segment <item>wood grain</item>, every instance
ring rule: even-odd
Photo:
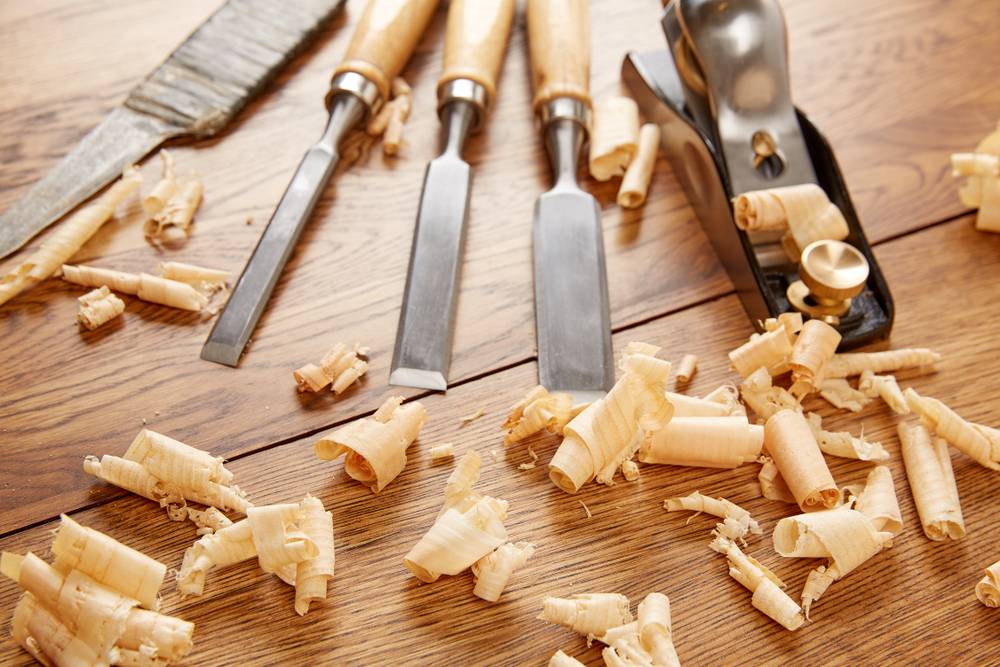
[[[72,327],[76,290],[52,280],[0,310],[0,329],[7,353],[0,378],[0,447],[39,472],[30,484],[0,470],[0,532],[89,500],[86,482],[62,454],[83,455],[87,442],[125,442],[141,419],[220,454],[233,455],[331,424],[367,409],[385,384],[424,162],[438,149],[435,83],[440,71],[444,10],[439,11],[405,74],[415,86],[415,104],[402,159],[389,163],[376,155],[338,176],[282,280],[238,374],[197,360],[211,323],[134,301],[116,329],[80,336]],[[945,20],[937,2],[884,3],[877,8],[852,3],[788,3],[795,97],[833,139],[870,235],[880,239],[960,211],[945,157],[955,146],[972,146],[1000,114],[995,91],[996,62],[980,58],[999,18],[953,2]],[[124,6],[43,0],[31,8],[7,2],[0,11],[0,101],[0,207],[8,207],[213,8],[200,3],[139,0]],[[194,169],[204,175],[208,195],[187,245],[158,253],[144,243],[135,216],[104,230],[78,254],[78,260],[130,270],[148,270],[165,256],[239,271],[303,151],[319,134],[326,118],[322,102],[332,66],[341,59],[363,3],[356,0],[309,51],[218,140],[175,150],[181,170]],[[453,381],[467,379],[529,359],[533,354],[529,225],[534,199],[550,179],[530,108],[531,90],[522,12],[516,20],[500,82],[502,93],[484,132],[473,138],[467,152],[476,174],[457,320]],[[723,294],[731,288],[668,167],[660,161],[648,205],[641,212],[624,212],[613,205],[616,185],[587,182],[603,209],[613,323],[618,329]],[[656,1],[625,6],[599,2],[590,8],[594,25],[601,28],[592,49],[592,89],[597,96],[618,90],[618,66],[625,51],[663,48]],[[300,398],[292,391],[288,370],[319,355],[335,340],[362,340],[375,351],[369,380],[334,406],[330,396]],[[128,25],[107,49],[105,36],[112,25]],[[38,340],[48,341],[45,355],[35,354]],[[264,424],[243,415],[266,414]],[[158,167],[155,162],[144,171],[152,179]]]
[[[389,663],[495,665],[542,664],[558,647],[596,666],[600,655],[567,630],[535,620],[542,595],[618,590],[636,602],[653,589],[670,595],[676,645],[683,664],[831,664],[986,664],[995,659],[996,612],[979,605],[972,592],[983,567],[1000,557],[1000,537],[994,529],[996,474],[953,451],[953,460],[969,535],[960,542],[933,543],[923,537],[901,464],[892,414],[875,402],[859,415],[835,416],[828,424],[863,431],[886,445],[906,527],[894,546],[833,586],[814,608],[813,622],[790,634],[751,608],[747,592],[727,576],[723,559],[707,549],[712,519],[664,513],[662,499],[697,489],[741,503],[761,521],[766,536],[752,540],[746,551],[775,569],[796,596],[814,562],[776,557],[768,536],[776,521],[796,510],[758,497],[755,464],[731,471],[642,465],[640,481],[607,487],[591,484],[574,497],[560,492],[547,479],[545,467],[520,472],[516,465],[529,459],[523,444],[504,451],[499,426],[507,407],[534,383],[534,365],[529,362],[423,400],[431,415],[403,473],[377,497],[347,478],[340,463],[319,462],[312,454],[313,437],[298,440],[230,462],[238,482],[260,503],[288,501],[309,491],[321,498],[334,515],[338,564],[329,599],[303,619],[294,615],[292,590],[247,563],[210,574],[203,598],[180,600],[171,584],[165,589],[164,608],[196,623],[196,646],[190,664],[385,664]],[[969,285],[988,285],[1000,278],[1000,237],[976,233],[968,217],[881,246],[877,252],[900,304],[894,346],[929,345],[945,355],[937,373],[903,382],[923,393],[942,398],[965,417],[989,424],[1000,423],[1000,412],[988,398],[1000,392],[1000,348],[993,330],[1000,307]],[[432,522],[450,466],[430,464],[428,446],[445,440],[454,442],[459,454],[474,448],[485,456],[481,491],[510,500],[510,537],[535,542],[539,550],[496,605],[473,598],[469,573],[421,585],[403,567],[400,559]],[[669,359],[691,351],[703,360],[689,391],[698,395],[734,378],[724,354],[751,333],[735,297],[728,296],[622,332],[615,340],[617,351],[630,339],[662,344]],[[131,496],[75,514],[75,518],[175,566],[194,537],[193,527],[168,522],[159,507]],[[4,550],[46,552],[51,522],[0,540]],[[832,472],[840,485],[862,481],[870,464],[830,458]],[[0,583],[0,620],[10,616],[16,588],[5,580]],[[0,664],[27,664],[26,656],[9,641],[0,645]],[[543,436],[532,443],[545,463],[559,440]],[[458,418],[481,406],[485,416],[463,427]],[[588,521],[578,501],[586,502],[594,517]],[[825,415],[831,408],[813,401]]]

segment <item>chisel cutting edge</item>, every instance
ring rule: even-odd
[[[203,359],[235,367],[252,332],[296,243],[338,162],[340,141],[388,98],[392,79],[401,71],[434,12],[438,0],[370,0],[349,44],[345,61],[336,69],[327,98],[330,117],[321,139],[306,152],[201,352]]]
[[[443,125],[444,147],[440,156],[427,165],[418,212],[391,370],[390,383],[442,391],[446,389],[450,364],[457,296],[471,186],[471,167],[460,157],[469,132],[482,124],[489,103],[495,98],[495,86],[514,12],[515,0],[452,0],[449,10],[443,72],[438,85],[439,112]]]
[[[540,383],[551,391],[569,392],[579,402],[592,400],[608,392],[614,381],[608,292],[600,212],[595,199],[580,189],[576,176],[580,151],[586,138],[591,104],[589,94],[589,20],[586,0],[528,0],[528,35],[535,93],[534,106],[539,115],[556,184],[539,198],[535,207],[533,239],[536,332]]]

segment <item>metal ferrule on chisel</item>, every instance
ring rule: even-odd
[[[570,187],[579,189],[577,178],[580,153],[588,132],[590,112],[587,106],[575,98],[561,97],[552,100],[541,107],[539,114],[551,167],[556,179],[555,187]]]

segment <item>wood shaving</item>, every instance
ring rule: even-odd
[[[726,383],[718,387],[704,396],[702,400],[710,402],[720,403],[728,408],[729,412],[729,416],[742,415],[746,415],[745,407],[739,402],[739,390],[732,384]],[[689,416],[698,416],[696,415],[686,415]]]
[[[472,489],[479,476],[481,457],[474,451],[466,454],[449,476],[445,489],[445,500],[442,510],[431,527],[411,549],[404,558],[404,564],[417,578],[426,583],[435,582],[442,574],[453,575],[461,573],[508,541],[505,527],[508,505],[504,500],[482,495]]]
[[[634,481],[638,479],[640,475],[639,469],[636,463],[631,459],[624,461],[621,465],[621,471],[626,481]]]
[[[737,415],[736,409],[739,404],[736,402],[729,404],[718,401],[688,396],[672,392],[666,392],[666,396],[674,408],[673,417],[720,417]]]
[[[870,370],[866,370],[861,373],[857,389],[870,398],[881,398],[894,413],[902,415],[909,414],[910,410],[902,391],[893,375],[876,375]]]
[[[547,597],[543,598],[543,610],[537,618],[544,621],[562,625],[581,635],[599,637],[604,636],[608,630],[633,622],[633,617],[629,608],[629,599],[623,595],[608,593],[575,594],[567,598]]]
[[[806,419],[799,412],[783,409],[767,420],[764,430],[764,445],[802,510],[808,510],[834,507],[840,501],[840,493],[827,466],[818,444]]]
[[[946,440],[952,445],[980,464],[993,470],[1000,470],[1000,430],[966,421],[942,402],[933,398],[921,396],[911,388],[907,388],[904,394],[911,411],[920,416],[923,424],[929,429]]]
[[[659,347],[640,343],[629,343],[624,350],[620,363],[623,374],[605,397],[592,403],[564,427],[565,437],[549,464],[550,478],[556,486],[572,494],[592,479],[610,485],[622,462],[632,457],[642,443],[642,433],[654,433],[670,420],[673,408],[665,396],[665,386],[670,370],[670,363],[655,357]]]
[[[1000,607],[1000,560],[985,569],[985,574],[975,587],[975,593],[978,600],[987,607],[993,608]]]
[[[720,468],[734,468],[758,458],[763,445],[763,428],[749,423],[745,416],[729,416],[725,417],[676,417],[641,443],[638,459],[644,463]]]
[[[619,96],[611,96],[600,100],[594,104],[592,130],[590,136],[589,168],[592,176],[599,181],[609,181],[612,177],[623,175],[636,154],[640,131],[638,106],[631,98]]]
[[[482,417],[485,413],[485,409],[483,407],[479,407],[475,412],[463,417],[458,420],[464,425],[470,423]]]
[[[794,344],[788,364],[792,372],[792,385],[789,392],[799,398],[816,390],[824,378],[824,369],[834,354],[842,338],[838,331],[821,320],[810,320],[805,323]]]
[[[826,365],[823,376],[827,378],[857,376],[868,370],[874,373],[883,373],[907,369],[924,373],[933,372],[935,364],[941,359],[941,355],[931,350],[923,348],[913,348],[876,352],[835,354]]]
[[[732,520],[738,528],[735,535],[726,535],[731,539],[742,539],[747,533],[762,534],[759,524],[753,519],[748,511],[726,499],[708,497],[696,491],[688,496],[671,498],[664,501],[664,507],[668,512],[679,511],[693,511],[697,513],[706,513],[724,520]]]
[[[779,375],[788,370],[787,364],[793,350],[793,340],[785,328],[779,328],[762,334],[753,334],[747,342],[729,353],[729,357],[732,367],[741,377],[745,378],[762,366],[772,375]]]
[[[531,446],[527,446],[527,451],[532,460],[529,462],[519,464],[519,469],[523,470],[527,470],[534,469],[539,459],[537,453],[533,450]]]
[[[528,437],[543,430],[561,435],[565,426],[576,414],[570,395],[565,393],[550,394],[545,388],[540,385],[534,388],[523,398],[511,407],[508,415],[502,427],[506,432],[504,443],[508,445]]]
[[[167,231],[173,228],[179,230],[185,238],[190,235],[190,229],[195,214],[203,199],[204,187],[198,175],[193,174],[179,183],[176,193],[168,200],[163,208],[151,218],[147,219],[143,227],[144,236],[149,240],[155,243],[165,240]]]
[[[802,329],[804,325],[802,314],[798,312],[788,312],[777,315],[778,317],[765,319],[761,324],[763,329],[767,332],[773,331],[779,328],[784,328],[790,340],[794,341],[795,337]]]
[[[832,582],[841,579],[884,548],[892,545],[892,533],[879,531],[868,516],[856,510],[841,507],[784,518],[779,521],[772,534],[775,550],[781,556],[799,558],[828,558],[828,564],[813,571],[807,580],[802,593],[802,606],[808,618],[812,603],[818,600]]]
[[[963,538],[966,531],[947,443],[941,438],[932,443],[930,435],[924,426],[911,422],[900,422],[898,429],[902,456],[911,491],[925,535],[931,540],[940,541],[947,538],[957,540]]]
[[[366,133],[371,136],[376,137],[381,135],[383,139],[383,151],[386,156],[397,156],[402,143],[402,136],[404,125],[412,110],[412,89],[402,77],[396,77],[391,84],[391,90],[392,96],[369,121],[366,127]]]
[[[482,599],[492,602],[498,601],[503,591],[506,587],[514,570],[523,567],[536,550],[533,544],[521,542],[514,544],[508,542],[474,563],[471,568],[475,581],[473,594]]]
[[[37,284],[56,273],[114,214],[116,209],[125,199],[139,188],[141,176],[134,166],[127,166],[124,171],[122,178],[110,186],[106,191],[90,204],[80,209],[59,226],[53,234],[31,255],[9,272],[0,277],[0,306],[21,292]],[[97,288],[102,285],[90,285]]]
[[[194,624],[177,618],[158,613],[158,593],[166,573],[165,565],[63,515],[52,546],[55,561],[52,566],[31,553],[22,556],[4,551],[0,559],[0,572],[20,585],[25,590],[15,609],[12,625],[12,637],[41,664],[51,665],[128,664],[129,659],[139,659],[134,664],[151,664],[164,665],[183,659],[192,649]]]
[[[818,387],[820,396],[835,407],[857,413],[862,411],[866,405],[870,402],[870,398],[863,392],[850,386],[845,378],[829,378],[823,380]]]
[[[171,519],[180,521],[190,518],[198,521],[187,512],[172,511],[178,508],[182,510],[187,501],[226,511],[230,510],[245,513],[252,505],[240,488],[233,483],[233,474],[224,467],[222,459],[156,432],[144,428],[140,431],[123,456],[104,455],[99,459],[95,456],[85,456],[83,468],[85,472],[133,493],[155,501],[166,508]]]
[[[654,665],[666,667],[681,667],[673,642],[671,613],[669,600],[666,595],[654,592],[647,595],[645,599],[638,606],[638,628],[640,641]]]
[[[617,204],[626,209],[635,209],[641,207],[646,200],[655,165],[661,135],[659,126],[651,123],[645,123],[639,130],[637,151],[633,160],[628,164],[617,195]]]
[[[334,460],[345,455],[344,471],[352,478],[369,487],[374,493],[378,493],[402,472],[407,460],[406,450],[417,437],[426,419],[426,410],[418,401],[402,405],[403,397],[389,397],[372,416],[357,420],[338,429],[318,440],[314,447],[317,457],[324,460]]]
[[[558,650],[549,660],[547,667],[585,667],[584,663],[568,655],[561,650]]]
[[[848,236],[849,231],[845,218],[837,206],[830,201],[825,191],[815,184],[798,185],[750,192],[739,195],[733,200],[734,218],[737,227],[746,231],[788,230],[787,241],[783,240],[791,260],[797,262],[803,249],[814,241],[826,239],[843,240]]]
[[[856,500],[855,509],[869,518],[877,531],[889,533],[894,536],[899,534],[903,527],[901,514],[890,469],[885,466],[876,466],[869,472],[864,486]]]
[[[888,451],[879,443],[866,440],[863,436],[856,437],[847,432],[833,432],[822,429],[822,418],[816,413],[807,413],[806,418],[809,426],[822,452],[832,456],[868,461],[887,461],[890,457]]]
[[[781,410],[802,410],[799,401],[783,387],[773,385],[771,375],[765,367],[761,367],[748,375],[740,387],[740,392],[744,401],[754,412],[757,416],[765,421]]]
[[[94,287],[105,285],[116,291],[137,296],[141,300],[180,309],[198,312],[205,308],[209,302],[208,298],[189,284],[144,273],[136,274],[81,265],[76,266],[62,265],[62,276],[65,281],[83,286]]]
[[[721,535],[716,535],[710,546],[713,550],[726,556],[729,567],[729,575],[752,593],[751,603],[754,607],[787,629],[793,631],[802,626],[805,621],[801,607],[782,590],[786,585],[766,567],[755,559],[744,554],[734,541]]]
[[[432,462],[435,462],[454,457],[454,447],[452,443],[443,443],[431,447],[428,452]]]
[[[213,269],[190,264],[172,261],[159,264],[159,275],[163,278],[189,284],[202,293],[207,295],[224,288],[231,278],[231,272],[223,270]]]
[[[174,170],[174,158],[167,150],[160,150],[159,155],[161,161],[162,169],[160,179],[146,196],[142,198],[141,205],[147,216],[151,218],[162,211],[170,199],[174,197],[178,190],[177,181]]]
[[[93,290],[78,298],[79,308],[77,315],[77,320],[79,324],[92,331],[122,314],[125,308],[124,302],[109,290],[107,286],[103,286]]]
[[[688,383],[697,371],[698,357],[692,354],[684,354],[678,366],[676,372],[677,381],[684,383]]]
[[[967,179],[959,191],[959,198],[965,206],[979,209],[975,227],[981,231],[1000,232],[1000,122],[997,129],[980,142],[973,153],[954,154],[950,157],[954,176],[966,176]]]
[[[368,369],[368,362],[362,358],[360,345],[356,343],[352,351],[343,343],[337,343],[324,355],[319,364],[307,364],[292,372],[299,392],[311,391],[318,392],[330,385],[334,394],[338,395],[342,393],[364,375]]]
[[[761,469],[758,474],[758,479],[761,489],[761,495],[765,498],[791,504],[797,504],[795,498],[788,487],[771,457],[761,456],[757,461],[762,464]]]
[[[593,514],[589,508],[582,500],[578,500],[579,505],[580,504],[584,511],[588,520],[593,518]]]

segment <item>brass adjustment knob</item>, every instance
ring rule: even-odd
[[[849,311],[852,298],[863,291],[869,272],[869,264],[864,255],[848,243],[834,240],[819,240],[808,245],[801,254],[799,270],[801,279],[788,287],[787,295],[790,303],[798,310],[813,317],[823,319],[832,324],[839,324],[839,318]]]

